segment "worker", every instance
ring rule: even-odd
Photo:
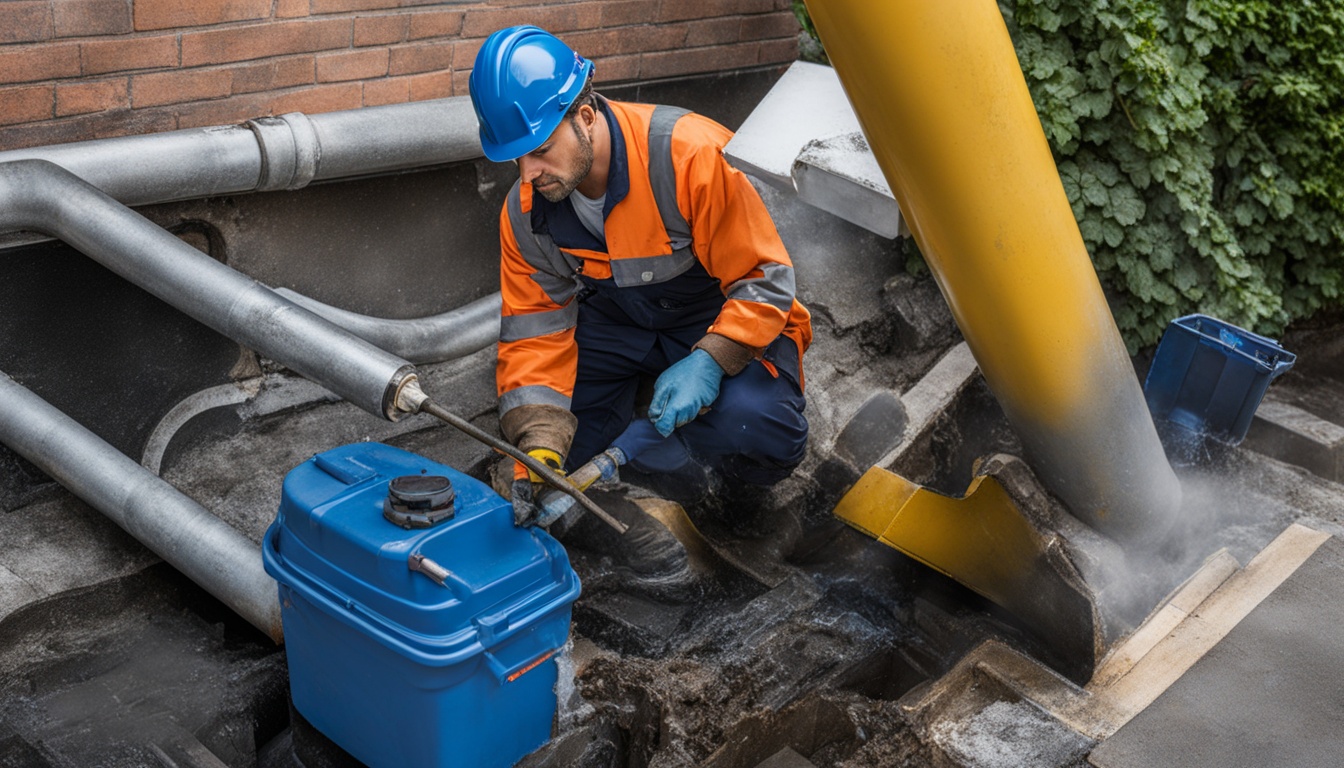
[[[508,193],[500,218],[502,312],[497,370],[500,428],[507,440],[554,468],[572,471],[614,444],[625,449],[628,473],[675,478],[682,487],[717,478],[737,486],[768,486],[788,476],[804,457],[806,434],[801,359],[812,337],[809,313],[796,299],[792,264],[763,202],[746,177],[727,163],[721,153],[732,132],[705,117],[676,108],[607,100],[593,92],[593,65],[556,37],[536,26],[514,26],[490,35],[476,57],[469,83],[486,158],[517,163],[520,177]],[[655,382],[645,417],[657,434],[637,447],[630,443],[642,380]],[[516,489],[540,480],[515,466]]]

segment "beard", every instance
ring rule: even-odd
[[[535,190],[552,203],[558,203],[569,195],[586,177],[591,170],[594,158],[592,143],[579,128],[573,117],[569,121],[579,143],[579,149],[570,168],[562,175],[542,175],[532,181]],[[540,190],[537,185],[550,185]]]

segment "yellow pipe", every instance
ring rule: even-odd
[[[1021,439],[1036,474],[1078,517],[1104,532],[1129,540],[1155,540],[1168,531],[1180,504],[1180,487],[1164,456],[1138,382],[1075,221],[995,0],[806,0],[812,19],[904,215],[989,385]]]

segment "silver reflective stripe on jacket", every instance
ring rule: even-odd
[[[501,316],[499,342],[509,342],[556,333],[575,327],[578,314],[578,302],[571,302],[567,305],[557,309],[520,315]]]
[[[610,260],[613,280],[618,287],[659,284],[680,276],[695,264],[696,258],[691,248],[692,238],[691,227],[679,209],[676,191],[676,173],[672,155],[672,132],[676,122],[689,111],[674,107],[656,106],[652,115],[649,130],[649,176],[655,202],[669,239],[671,254]],[[510,223],[524,260],[536,270],[531,277],[556,304],[565,304],[579,288],[577,277],[580,260],[563,252],[548,235],[538,235],[532,231],[530,217],[521,211],[520,180],[510,191],[507,202]]]
[[[731,284],[726,291],[726,298],[767,304],[786,314],[791,311],[796,288],[794,270],[790,265],[776,263],[767,263],[760,266],[763,273],[762,277],[742,279]]]
[[[654,198],[674,253],[690,246],[692,239],[691,227],[679,209],[676,187],[676,171],[672,154],[672,135],[676,122],[689,111],[674,107],[656,106],[651,118],[649,133],[649,175]]]
[[[545,385],[529,385],[516,388],[502,394],[499,401],[499,411],[501,415],[517,407],[524,405],[552,405],[568,410],[571,403],[570,398]]]
[[[549,235],[540,235],[533,232],[530,223],[530,216],[521,211],[521,180],[515,182],[508,195],[506,204],[510,223],[521,254],[526,263],[536,271],[530,276],[555,304],[567,304],[581,287],[577,274],[581,261],[561,251]]]
[[[692,238],[691,227],[679,209],[676,187],[676,171],[672,154],[672,133],[677,121],[690,111],[684,109],[660,105],[655,107],[650,120],[648,141],[649,151],[649,178],[655,202],[668,237],[672,254],[614,260],[610,264],[614,281],[618,287],[658,284],[682,275],[696,263],[696,257],[691,248]]]

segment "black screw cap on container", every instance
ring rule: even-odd
[[[435,475],[408,475],[394,478],[390,483],[388,496],[384,500],[383,516],[391,522],[404,528],[427,528],[444,521],[452,519],[455,513],[454,504],[455,492],[449,478]]]

